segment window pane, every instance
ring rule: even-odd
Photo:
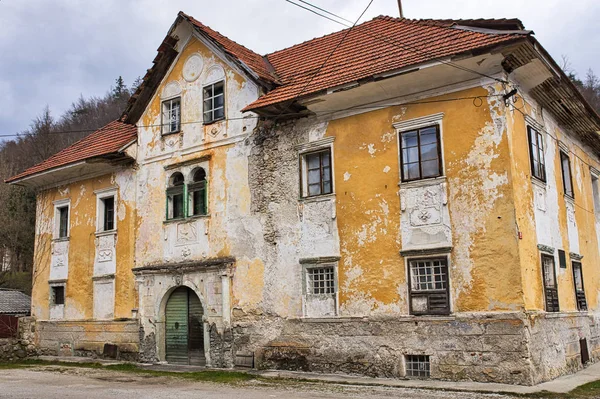
[[[438,160],[430,160],[432,161],[428,161],[422,162],[423,177],[431,177],[438,176],[439,174],[439,164]]]
[[[309,195],[317,195],[321,194],[320,189],[320,184],[310,184],[309,187]]]
[[[421,161],[425,161],[435,159],[437,159],[438,155],[437,150],[437,145],[435,142],[434,144],[430,144],[424,145],[421,146]]]
[[[183,194],[177,194],[172,196],[173,200],[172,198],[173,210],[173,218],[180,218],[184,216],[183,207]]]
[[[575,287],[577,291],[584,291],[582,274],[581,269],[581,264],[577,263],[573,263],[573,267],[575,283]]]
[[[321,161],[323,166],[329,166],[330,164],[330,153],[328,152],[323,152],[325,153],[321,153]]]
[[[214,120],[220,119],[224,117],[224,108],[221,107],[214,110]]]
[[[205,193],[205,188],[192,192],[193,208],[193,215],[204,215],[206,214]]]
[[[320,181],[321,171],[318,169],[314,170],[309,170],[308,175],[308,184],[316,184],[320,183]]]
[[[104,205],[104,210],[103,231],[109,231],[114,229],[114,197],[110,197],[102,200]]]
[[[212,115],[212,111],[205,111],[204,114],[204,122],[211,122],[213,120]]]
[[[214,106],[217,107],[222,107],[224,104],[224,97],[222,93],[214,98]]]
[[[412,163],[410,164],[406,164],[405,167],[405,178],[408,179],[416,179],[420,177],[419,164],[417,163]]]
[[[68,207],[63,207],[59,208],[59,238],[63,238],[68,236]]]
[[[428,144],[437,143],[437,134],[436,129],[435,127],[432,127],[421,130],[420,135],[420,144],[423,145]]]
[[[210,85],[204,88],[204,97],[207,98],[212,97],[213,95],[213,87],[214,86]]]
[[[320,158],[319,154],[311,154],[306,156],[309,170],[310,169],[315,169],[320,168]]]
[[[410,148],[401,150],[403,151],[403,163],[412,163],[417,162],[419,161],[418,154],[418,149],[417,147],[414,147]]]
[[[205,99],[203,103],[204,111],[206,112],[212,110],[212,100],[210,99]]]
[[[556,286],[554,272],[554,261],[552,257],[548,257],[544,256],[543,259],[543,265],[544,279],[545,287],[551,288],[555,288]]]
[[[402,148],[412,147],[417,146],[417,131],[410,131],[412,132],[408,132],[402,133]]]
[[[321,194],[328,194],[332,192],[331,186],[331,182],[329,181],[325,181],[323,184],[323,193]]]

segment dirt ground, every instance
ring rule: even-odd
[[[32,398],[64,399],[79,398],[86,399],[113,398],[130,399],[143,398],[178,399],[195,398],[218,399],[222,398],[241,399],[258,399],[277,398],[294,399],[317,398],[395,398],[418,399],[473,399],[477,398],[509,399],[513,397],[504,395],[395,388],[354,386],[330,384],[290,382],[269,382],[254,380],[230,384],[192,381],[170,376],[155,376],[98,369],[55,366],[38,366],[40,367],[7,369],[0,370],[0,398],[28,399]]]

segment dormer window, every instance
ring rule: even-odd
[[[205,86],[203,90],[203,103],[204,123],[206,124],[214,122],[225,118],[224,97],[224,80],[216,83]]]
[[[169,134],[179,132],[181,128],[181,97],[177,97],[162,102],[162,135]]]

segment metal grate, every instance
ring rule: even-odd
[[[331,265],[331,267],[320,267],[307,269],[309,286],[309,293],[314,294],[331,294],[335,293],[334,269]]]
[[[430,359],[428,355],[406,355],[406,376],[413,377],[426,378],[430,378]]]
[[[424,259],[410,262],[412,282],[412,291],[419,291],[445,290],[447,285],[446,259],[432,259],[430,260]]]

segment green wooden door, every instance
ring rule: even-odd
[[[167,303],[166,310],[166,360],[170,363],[176,363],[189,364],[188,353],[188,287],[178,287],[171,295]]]
[[[205,365],[203,329],[203,310],[202,305],[198,297],[193,290],[186,287],[179,287],[170,295],[166,308],[166,360],[170,363],[201,365]]]

